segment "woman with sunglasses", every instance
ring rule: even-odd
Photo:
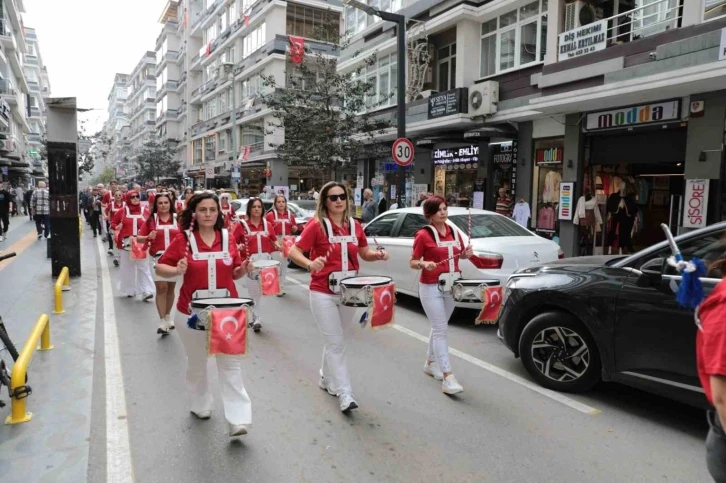
[[[169,193],[163,192],[155,196],[150,216],[148,217],[139,231],[138,241],[149,245],[150,262],[154,265],[168,247],[179,232],[176,215],[172,198]],[[176,279],[167,279],[159,276],[154,273],[153,277],[156,289],[156,305],[160,320],[157,332],[163,336],[168,335],[170,330],[176,328],[170,312],[174,304]]]
[[[288,210],[287,201],[284,195],[280,194],[275,196],[272,210],[266,214],[267,221],[274,226],[275,234],[279,237],[280,243],[279,245],[280,249],[276,254],[276,258],[280,260],[280,275],[281,285],[284,284],[287,268],[287,260],[283,253],[283,248],[282,244],[285,237],[295,235],[298,231],[296,221],[294,215]],[[278,296],[285,295],[283,290]]]
[[[130,244],[133,237],[137,237],[144,222],[139,192],[136,190],[132,190],[127,193],[125,206],[117,212],[112,222],[112,228],[116,233],[117,248],[121,251],[121,268],[119,290],[129,298],[141,294],[145,302],[154,297],[154,285],[148,260],[135,260],[130,257],[130,250],[124,250],[124,243]]]
[[[454,310],[454,302],[449,281],[453,281],[459,273],[458,258],[467,259],[473,254],[472,247],[465,245],[461,237],[452,227],[447,224],[448,214],[446,201],[441,196],[434,196],[425,200],[423,204],[423,212],[430,225],[419,230],[414,239],[413,254],[410,263],[410,268],[422,271],[419,281],[419,296],[426,315],[431,323],[427,360],[423,372],[437,380],[442,380],[442,391],[447,394],[456,394],[464,390],[453,375],[449,359],[447,332],[448,322]]]
[[[278,249],[276,234],[263,216],[264,208],[261,198],[253,198],[248,201],[246,212],[246,218],[236,225],[235,234],[235,239],[244,255],[243,256],[253,262],[272,259],[271,254]],[[258,282],[250,280],[246,283],[249,295],[254,301],[253,312],[254,318],[250,325],[256,333],[262,329],[261,316],[262,288]]]
[[[228,231],[223,229],[219,203],[215,194],[206,192],[195,195],[189,200],[188,207],[179,215],[179,226],[184,232],[176,236],[159,260],[156,267],[157,275],[168,279],[183,276],[174,318],[187,355],[186,381],[191,400],[191,413],[199,419],[210,419],[212,411],[213,399],[209,389],[207,366],[208,355],[207,342],[207,331],[190,328],[187,323],[192,312],[190,307],[193,297],[209,298],[208,290],[223,290],[232,298],[238,297],[235,281],[243,277],[250,265],[242,259]],[[218,371],[225,417],[228,423],[230,437],[247,434],[251,421],[251,402],[242,380],[242,356],[216,354],[215,359]],[[211,274],[209,259],[204,257],[211,257],[215,262]],[[210,279],[217,282],[214,287],[210,287]]]
[[[323,359],[318,386],[338,398],[341,411],[346,412],[359,407],[354,398],[347,365],[342,324],[352,324],[356,308],[341,306],[340,295],[333,292],[330,281],[355,275],[359,267],[359,257],[366,261],[388,260],[386,251],[375,251],[370,249],[360,223],[352,218],[345,185],[337,182],[329,182],[321,190],[314,219],[307,224],[298,242],[291,248],[289,256],[295,263],[311,272],[310,293],[311,310],[324,340]],[[310,258],[305,257],[304,252],[309,252]]]
[[[116,190],[113,194],[113,198],[107,203],[105,216],[108,221],[110,229],[113,220],[119,210],[123,209],[125,205],[123,201],[123,195],[120,190]],[[118,268],[120,256],[119,250],[114,248],[114,234],[112,228],[108,232],[109,254],[114,256],[113,264]]]

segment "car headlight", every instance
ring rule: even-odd
[[[502,306],[505,305],[513,289],[517,288],[517,282],[518,282],[525,278],[531,277],[535,275],[534,273],[527,273],[523,270],[520,270],[511,275],[508,279],[505,285],[503,290],[502,301]]]

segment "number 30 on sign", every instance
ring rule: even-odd
[[[406,138],[399,138],[392,144],[392,156],[396,164],[400,166],[408,166],[413,162],[414,154],[414,147],[411,141]]]

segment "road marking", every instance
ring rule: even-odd
[[[547,389],[517,375],[449,346],[449,353],[474,365],[538,393],[555,401],[563,404],[573,409],[589,415],[595,415],[601,413],[600,410],[579,402],[561,393]],[[391,327],[402,333],[428,344],[429,338],[412,330],[394,323]],[[285,277],[288,281],[308,289],[308,285],[290,277]]]
[[[11,263],[30,246],[31,246],[36,239],[37,235],[35,231],[31,231],[25,236],[8,247],[1,251],[4,253],[16,252],[16,257],[11,258],[4,261],[0,262],[0,271],[6,267]]]
[[[104,316],[104,343],[106,391],[106,442],[107,464],[107,482],[117,483],[134,481],[129,439],[128,418],[119,347],[118,334],[115,315],[114,300],[107,257],[104,251],[105,245],[97,243],[101,261]]]

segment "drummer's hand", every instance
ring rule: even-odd
[[[385,261],[389,259],[388,252],[384,249],[380,248],[376,250],[375,254],[376,260],[381,260]]]
[[[248,262],[244,262],[239,266],[234,268],[233,271],[233,277],[234,279],[238,279],[242,277],[248,272],[247,267],[247,263],[250,263]]]
[[[313,273],[320,272],[323,268],[325,264],[326,260],[325,257],[319,257],[312,261],[312,262],[310,266],[310,272]]]
[[[152,230],[147,237],[150,240],[155,240],[157,234],[156,230]]]
[[[298,227],[295,225],[293,225],[291,231],[294,234],[298,232]]]
[[[180,275],[184,275],[186,273],[188,266],[188,262],[186,258],[182,258],[177,264],[177,271]]]
[[[470,258],[473,254],[473,247],[470,245],[466,247],[466,248],[462,254],[462,258],[465,259],[466,259]]]
[[[423,261],[425,262],[421,262],[421,265],[424,270],[431,271],[435,269],[437,265],[435,262],[427,261],[429,262]]]

